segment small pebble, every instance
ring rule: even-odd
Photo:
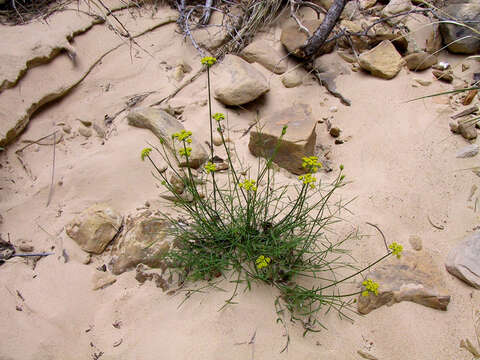
[[[418,251],[422,250],[422,240],[419,236],[413,235],[412,234],[409,238],[409,242],[411,246],[414,250]]]
[[[336,113],[338,110],[339,109],[335,106],[333,106],[329,108],[329,111],[333,113]]]
[[[332,137],[336,138],[340,136],[340,132],[341,132],[340,128],[336,127],[332,127],[329,132]]]
[[[86,138],[88,138],[92,136],[92,130],[89,128],[79,128],[78,130],[80,134],[81,135],[85,137]]]
[[[65,133],[70,134],[72,129],[70,125],[64,125],[62,128],[62,129]]]

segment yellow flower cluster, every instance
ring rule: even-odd
[[[215,172],[216,170],[216,165],[214,163],[210,162],[208,162],[204,167],[206,170],[207,174],[211,172]]]
[[[218,112],[216,113],[211,117],[218,122],[219,122],[225,119],[225,115],[222,113],[218,113]]]
[[[303,182],[305,185],[309,185],[313,190],[315,187],[316,178],[311,175],[311,173],[307,173],[307,174],[299,176],[299,180],[303,181]]]
[[[317,169],[322,167],[322,164],[318,161],[318,157],[314,156],[309,156],[311,157],[303,157],[302,160],[303,160],[302,167],[308,170],[309,172],[314,173],[318,171],[319,170]]]
[[[208,66],[206,67],[210,67],[212,66],[216,63],[217,59],[214,57],[207,56],[207,57],[202,58],[201,61],[202,64]]]
[[[152,148],[144,148],[141,153],[141,160],[144,161],[145,157],[148,157],[150,152],[152,151]]]
[[[403,251],[403,246],[395,242],[393,242],[389,247],[392,251],[393,254],[397,256],[398,259],[400,259],[402,251]]]
[[[185,147],[187,148],[183,148],[179,149],[179,154],[182,156],[187,157],[191,155],[192,148],[190,147]]]
[[[172,135],[172,139],[176,139],[181,142],[184,141],[188,143],[190,143],[192,142],[191,137],[192,133],[191,131],[187,131],[183,129],[179,132],[175,133]]]
[[[362,292],[362,296],[366,297],[369,296],[369,293],[373,293],[376,295],[378,295],[378,291],[379,285],[378,283],[370,279],[368,279],[364,281],[363,280],[362,285],[365,286],[365,290],[363,291]]]
[[[258,269],[261,269],[267,267],[271,261],[271,258],[267,257],[263,256],[265,255],[260,255],[256,260],[256,265]]]
[[[239,183],[239,187],[243,188],[248,191],[253,190],[251,191],[256,191],[257,189],[256,184],[255,186],[256,181],[254,180],[246,180],[242,183]]]

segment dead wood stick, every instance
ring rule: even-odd
[[[365,223],[373,227],[378,230],[382,237],[386,248],[387,252],[389,252],[389,249],[387,243],[386,238],[382,231],[378,226],[378,225],[370,223],[371,222],[367,222]]]
[[[27,174],[31,179],[33,181],[37,180],[36,179],[36,178],[33,174],[30,169],[27,165],[23,159],[20,155],[21,154],[16,154],[17,158],[21,164],[23,168]]]
[[[464,110],[463,111],[452,116],[451,115],[451,119],[455,119],[469,115],[474,113],[478,111],[478,105],[477,107],[476,105]]]

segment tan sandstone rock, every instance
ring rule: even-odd
[[[123,219],[119,213],[107,204],[96,204],[86,209],[81,213],[71,222],[66,227],[66,233],[71,238],[85,251],[97,254],[102,253],[105,248],[113,239],[120,229]]]
[[[253,66],[238,56],[228,54],[221,63],[214,68],[213,73],[214,95],[216,99],[226,105],[242,105],[253,101],[270,90],[266,77]]]
[[[266,68],[274,73],[279,74],[283,74],[287,70],[287,66],[286,59],[281,54],[271,47],[267,41],[263,40],[259,40],[254,42],[253,42],[243,49],[240,55],[247,61],[251,63],[256,62],[260,64]]]
[[[375,76],[386,79],[393,79],[400,71],[404,63],[401,56],[389,40],[385,40],[368,52],[362,53],[359,57],[359,63],[362,68]]]
[[[312,116],[312,110],[309,104],[295,104],[291,106],[273,114],[269,117],[260,121],[261,128],[250,132],[249,150],[253,155],[268,158],[272,155],[281,134],[283,126],[287,125],[288,127],[286,134],[281,141],[278,151],[273,161],[278,165],[295,174],[301,174],[306,172],[302,165],[302,158],[306,156],[312,156],[314,153],[314,148],[316,141],[316,121]]]

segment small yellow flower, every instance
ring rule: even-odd
[[[148,157],[150,152],[152,151],[152,148],[144,148],[141,153],[141,160],[144,161],[145,157]]]
[[[225,119],[225,115],[222,113],[218,113],[218,112],[216,113],[211,117],[218,122],[219,122]]]
[[[397,256],[398,260],[399,259],[401,258],[401,254],[403,250],[403,246],[395,242],[394,242],[388,247],[391,249],[393,254]]]
[[[214,163],[210,162],[208,162],[204,167],[206,170],[207,174],[211,172],[215,172],[216,170],[216,165]]]
[[[309,185],[313,190],[315,187],[316,178],[314,177],[309,173],[307,173],[307,174],[299,176],[299,180],[303,181],[303,184],[308,185]]]
[[[318,171],[319,170],[317,169],[322,167],[322,164],[318,161],[318,157],[314,156],[309,156],[311,157],[303,157],[302,160],[303,160],[302,167],[306,168],[309,172],[314,173]]]
[[[172,135],[172,139],[176,139],[181,142],[184,141],[188,142],[186,143],[191,143],[191,141],[190,137],[192,134],[192,132],[191,131],[187,131],[183,129],[179,132],[175,133]]]
[[[368,279],[364,281],[363,280],[362,285],[365,286],[365,290],[363,291],[362,292],[362,296],[366,297],[369,296],[369,293],[373,293],[376,295],[378,295],[378,291],[379,285],[378,283],[370,279]]]
[[[192,149],[191,147],[185,147],[187,148],[183,148],[179,149],[179,154],[182,156],[186,157],[190,156]]]
[[[206,67],[210,67],[212,66],[216,63],[217,59],[214,57],[207,56],[207,57],[202,58],[201,61],[202,64],[208,66]]]
[[[256,181],[254,180],[246,180],[242,183],[239,183],[239,187],[243,188],[248,191],[253,190],[251,191],[256,191],[257,189],[256,184],[255,186]]]
[[[284,125],[282,129],[281,137],[282,136],[284,136],[286,134],[288,126],[286,125]]]
[[[256,260],[256,265],[258,269],[261,269],[267,267],[271,261],[271,258],[267,257],[263,256],[265,255],[260,255]]]

